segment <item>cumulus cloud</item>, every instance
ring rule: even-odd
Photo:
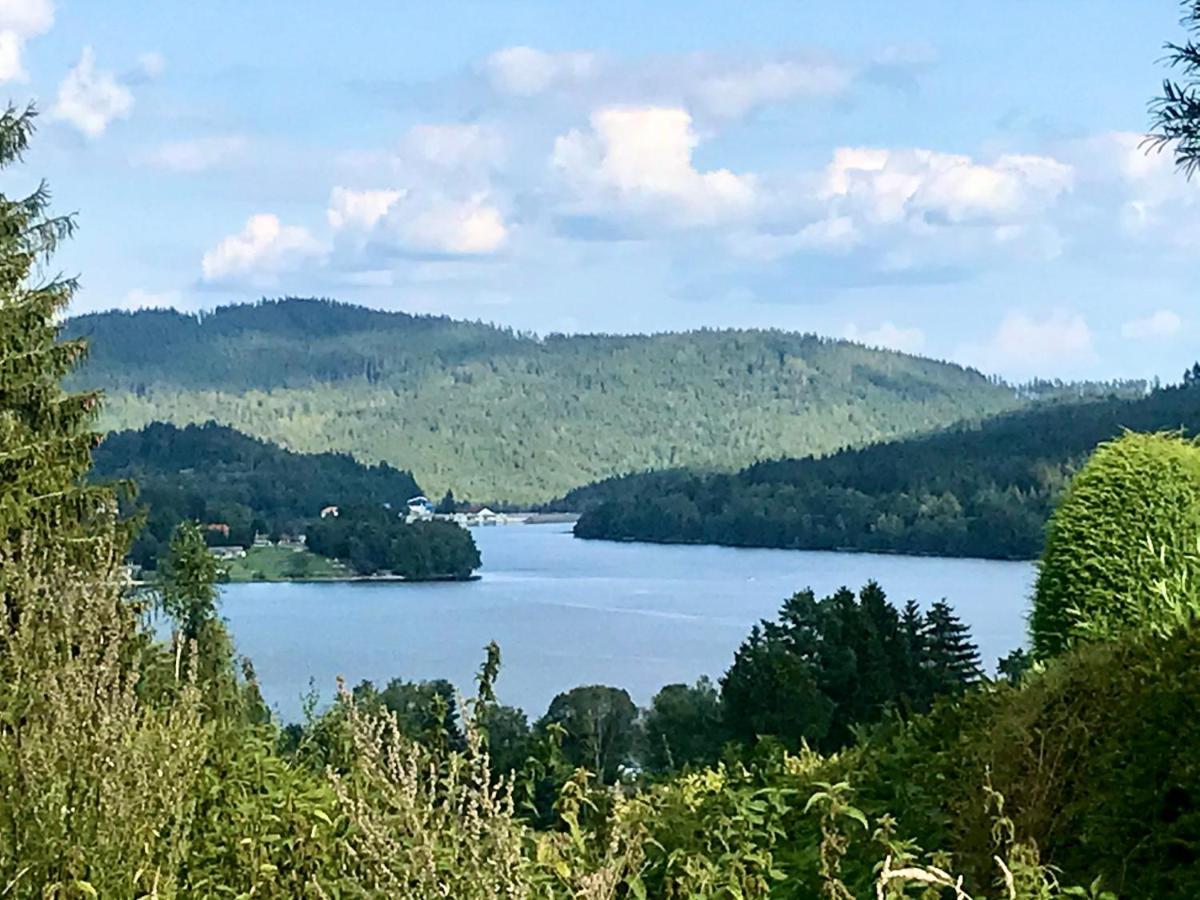
[[[875,329],[862,330],[854,322],[846,326],[843,335],[846,339],[869,346],[896,350],[907,353],[918,353],[925,345],[925,334],[921,329],[914,327],[902,327],[886,320]]]
[[[402,206],[398,211],[389,215],[385,226],[399,237],[402,245],[418,251],[466,255],[486,255],[498,251],[508,239],[508,228],[500,211],[481,195],[458,201],[438,198]]]
[[[96,68],[94,52],[91,47],[85,47],[76,66],[70,70],[60,85],[52,114],[53,118],[67,122],[90,138],[96,138],[102,135],[114,120],[129,118],[135,100],[128,88],[119,81],[113,73]]]
[[[22,57],[25,42],[30,38],[46,32],[52,27],[54,19],[54,4],[49,0],[0,0],[0,81],[25,81],[28,77],[23,65]]]
[[[1121,335],[1127,339],[1138,340],[1144,340],[1163,339],[1172,337],[1179,333],[1183,324],[1181,317],[1174,311],[1163,309],[1154,312],[1147,316],[1126,321],[1121,327]]]
[[[181,173],[194,173],[206,171],[229,162],[239,156],[245,149],[248,142],[244,137],[237,135],[225,135],[166,142],[151,150],[144,158],[145,162],[154,167]]]
[[[1072,188],[1074,174],[1072,167],[1050,157],[1029,155],[1003,155],[991,163],[979,163],[964,155],[941,153],[925,149],[900,150],[867,148],[838,148],[826,170],[823,193],[829,198],[844,198],[852,209],[870,220],[881,223],[928,218],[956,223],[981,220],[1004,221],[1040,211]]]
[[[1082,315],[1057,309],[1039,319],[1019,311],[1007,314],[990,340],[981,344],[963,344],[955,354],[962,363],[990,372],[997,372],[1012,377],[1024,377],[1053,374],[1068,374],[1096,361],[1092,332]]]
[[[509,232],[503,214],[483,193],[457,200],[437,193],[390,189],[356,190],[337,186],[332,192],[327,213],[328,222],[335,229],[355,232],[361,238],[367,238],[381,248],[399,252],[475,256],[493,254],[505,245]]]
[[[551,162],[575,192],[580,208],[598,211],[629,203],[647,212],[659,213],[685,224],[704,225],[746,217],[755,205],[756,181],[753,176],[736,174],[727,169],[700,171],[693,165],[692,154],[699,141],[688,112],[681,108],[649,107],[609,107],[592,113],[589,131],[573,130],[556,138]]]
[[[353,190],[343,187],[333,187],[327,213],[327,220],[334,229],[352,228],[362,230],[370,230],[386,215],[391,206],[404,196],[404,190]]]
[[[279,275],[310,261],[324,257],[327,247],[304,227],[284,225],[274,214],[257,214],[248,219],[242,231],[225,238],[203,255],[202,263],[203,280],[212,283],[244,281],[249,284],[268,286],[276,282]]]

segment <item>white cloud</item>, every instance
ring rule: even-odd
[[[1028,155],[1003,155],[990,164],[975,162],[969,156],[943,153],[925,149],[900,150],[867,148],[838,148],[826,170],[822,193],[828,198],[842,198],[860,215],[880,224],[932,215],[954,223],[976,220],[1005,221],[1040,211],[1072,188],[1074,176],[1073,167],[1049,157]]]
[[[500,210],[483,193],[456,200],[435,192],[381,189],[359,190],[334,187],[326,216],[334,230],[354,232],[381,244],[408,252],[475,256],[492,254],[503,247],[509,237],[509,229]]]
[[[85,47],[76,66],[70,70],[60,85],[52,115],[56,119],[68,122],[90,138],[100,137],[112,121],[129,117],[134,104],[133,96],[128,88],[119,82],[113,73],[96,69],[94,53],[91,47]]]
[[[28,77],[22,62],[22,53],[27,39],[46,32],[52,27],[54,19],[54,4],[49,0],[0,0],[0,81],[25,81]]]
[[[1126,321],[1121,327],[1121,335],[1128,339],[1141,340],[1170,338],[1178,334],[1182,327],[1182,319],[1178,314],[1170,310],[1162,309],[1147,316]]]
[[[581,82],[593,74],[597,66],[596,54],[584,52],[548,52],[525,46],[513,46],[496,51],[485,60],[484,67],[494,87],[503,93],[528,97]]]
[[[854,322],[847,325],[843,334],[846,339],[872,347],[879,347],[909,353],[918,353],[925,345],[925,334],[921,329],[914,327],[900,327],[889,321],[884,321],[877,329],[861,330]]]
[[[306,262],[323,257],[327,251],[325,245],[302,227],[283,225],[274,214],[257,214],[249,218],[241,232],[226,237],[204,255],[202,261],[203,279],[208,282],[218,282],[244,280],[257,285],[269,285],[275,283],[279,275]]]
[[[840,94],[850,86],[853,73],[848,67],[827,61],[781,60],[730,68],[701,78],[694,92],[696,101],[711,114],[725,118],[737,118],[761,106],[794,100],[799,98]]]
[[[488,202],[484,194],[461,200],[454,200],[438,196],[422,197],[411,194],[389,211],[384,222],[384,233],[392,235],[403,248],[420,252],[480,256],[494,253],[504,246],[509,236],[509,230],[499,209]]]
[[[391,206],[403,196],[405,192],[401,190],[353,190],[343,187],[333,187],[327,211],[327,220],[334,229],[352,228],[368,230],[374,227],[387,213]]]
[[[748,216],[755,203],[756,180],[753,176],[736,174],[726,169],[698,171],[692,162],[692,152],[700,140],[692,127],[692,117],[682,108],[652,107],[610,107],[595,111],[590,117],[591,131],[573,130],[556,138],[551,161],[577,193],[583,207],[593,209],[632,204],[646,212],[664,214],[685,224],[708,224]]]
[[[997,330],[985,344],[963,344],[954,355],[961,362],[988,372],[996,372],[1013,377],[1068,374],[1097,360],[1091,331],[1082,315],[1061,310],[1055,310],[1039,319],[1022,312],[1014,312],[1005,316]]]
[[[246,148],[247,142],[245,138],[237,135],[226,135],[167,142],[156,147],[143,158],[152,166],[170,171],[185,173],[195,173],[205,171],[226,163],[235,158]]]
[[[54,3],[50,0],[0,0],[0,29],[11,30],[25,36],[30,36],[44,33],[52,27],[54,20]]]
[[[576,107],[631,106],[682,106],[697,116],[723,120],[737,119],[761,107],[803,99],[840,95],[850,87],[859,71],[855,66],[817,54],[796,54],[766,58],[735,57],[706,53],[666,54],[623,60],[588,51],[552,52],[525,46],[502,48],[482,62],[483,75],[500,95],[528,100],[540,97],[568,98]]]
[[[810,251],[843,254],[858,246],[862,236],[851,218],[844,216],[834,216],[812,222],[791,233],[765,232],[738,232],[732,235],[728,243],[733,252],[743,258],[765,262],[778,259],[801,252]]]

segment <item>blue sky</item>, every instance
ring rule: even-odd
[[[176,2],[0,0],[0,78],[13,101],[36,100],[44,118],[27,165],[2,176],[6,192],[48,177],[61,210],[79,210],[80,235],[56,262],[83,279],[75,311],[167,304],[190,310],[280,294],[329,296],[381,307],[491,321],[535,331],[650,331],[708,326],[767,326],[818,332],[960,361],[1013,378],[1176,375],[1196,357],[1200,195],[1162,158],[1147,158],[1136,146],[1161,77],[1161,43],[1181,36],[1175,0],[1009,0],[1005,2],[605,3]]]

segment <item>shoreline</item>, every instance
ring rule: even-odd
[[[356,575],[313,577],[288,577],[255,579],[247,578],[229,579],[218,581],[220,585],[233,584],[310,583],[401,583],[414,584],[468,582],[481,580],[481,575],[473,573],[466,577],[451,575],[434,576],[429,578],[414,579],[399,575]]]
[[[1040,557],[992,556],[973,556],[932,552],[908,551],[889,549],[869,549],[853,546],[826,548],[761,544],[739,544],[716,541],[677,539],[653,539],[649,538],[585,536],[572,532],[572,536],[577,540],[629,544],[647,544],[665,546],[698,546],[719,547],[738,550],[773,550],[793,552],[832,553],[889,556],[925,559],[955,559],[1023,563],[1036,562]]]

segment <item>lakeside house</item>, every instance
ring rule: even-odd
[[[230,546],[213,546],[209,548],[211,555],[220,560],[246,558],[247,552],[243,546],[236,545]]]
[[[423,495],[418,495],[408,500],[406,504],[407,509],[407,513],[405,517],[407,523],[410,524],[416,521],[427,521],[434,518],[434,505],[428,498]]]

